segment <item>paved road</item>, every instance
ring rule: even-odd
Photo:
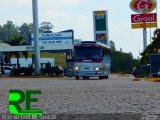
[[[8,114],[8,92],[10,89],[29,90],[41,90],[42,94],[37,96],[40,102],[32,104],[32,108],[42,108],[45,115],[51,114],[55,116],[51,119],[60,120],[141,120],[147,116],[148,114],[150,118],[153,117],[157,120],[160,120],[160,83],[155,82],[143,81],[145,80],[139,81],[134,81],[132,76],[125,77],[116,75],[110,75],[108,80],[100,80],[96,79],[86,80],[76,80],[73,78],[0,78],[0,114]]]

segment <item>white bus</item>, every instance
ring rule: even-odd
[[[111,55],[110,46],[104,44],[99,42],[88,41],[84,41],[74,45],[73,59],[67,60],[68,65],[67,63],[68,70],[72,71],[76,79],[78,79],[81,77],[84,79],[89,79],[89,77],[99,77],[99,79],[104,79],[102,78],[108,79],[108,76],[110,72],[111,62]]]

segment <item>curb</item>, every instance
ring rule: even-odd
[[[66,76],[0,76],[0,78],[66,78]]]
[[[133,81],[139,81],[143,80],[143,78],[134,78]]]
[[[147,78],[144,80],[155,82],[160,82],[160,78]]]

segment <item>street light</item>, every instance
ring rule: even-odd
[[[39,29],[38,14],[38,0],[32,0],[32,4],[33,14],[33,21],[34,35],[34,49],[35,59],[34,57],[35,61],[35,75],[40,75],[40,57],[39,42]]]

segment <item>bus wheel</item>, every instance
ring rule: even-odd
[[[75,76],[76,79],[79,79],[79,76]]]
[[[99,76],[99,79],[103,79],[103,76]]]
[[[108,79],[108,75],[104,77],[106,78],[104,79]]]
[[[89,79],[89,77],[85,77],[88,79]]]

